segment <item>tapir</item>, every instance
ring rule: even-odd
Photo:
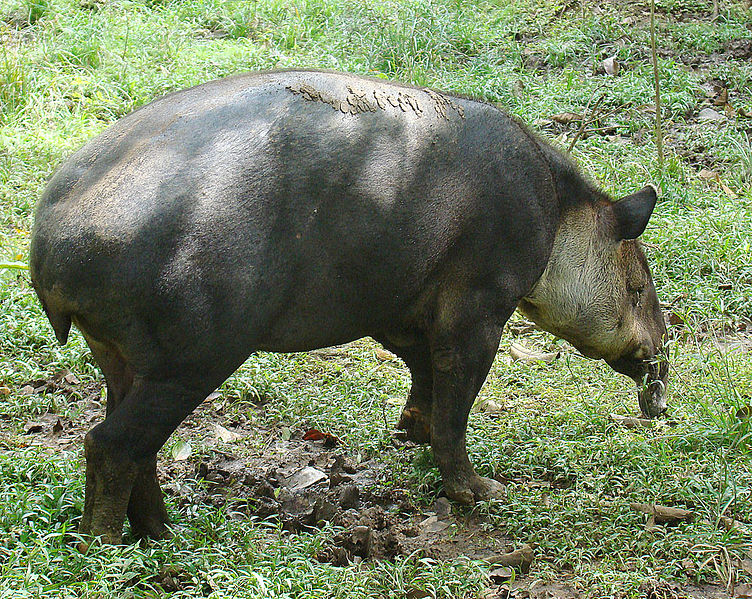
[[[136,535],[160,538],[169,534],[168,517],[156,473],[156,453],[185,417],[255,351],[300,352],[370,336],[403,359],[413,382],[398,426],[415,442],[430,443],[448,498],[467,504],[499,495],[500,483],[476,474],[465,449],[468,414],[496,355],[504,325],[516,308],[548,332],[570,341],[583,355],[603,360],[638,383],[641,412],[652,418],[664,411],[668,366],[664,354],[665,323],[646,259],[638,241],[656,205],[656,189],[648,186],[615,202],[580,173],[570,160],[506,113],[489,103],[430,89],[337,72],[292,70],[251,73],[222,79],[166,95],[120,119],[66,160],[51,178],[37,206],[30,250],[30,279],[60,343],[65,343],[72,323],[81,331],[107,382],[106,418],[85,435],[86,485],[81,533],[119,543],[126,514]]]

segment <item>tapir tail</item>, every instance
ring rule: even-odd
[[[57,339],[61,345],[65,345],[67,341],[72,323],[70,314],[52,311],[42,302],[45,313],[55,333]]]

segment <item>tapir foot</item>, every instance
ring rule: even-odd
[[[430,430],[431,428],[431,418],[430,414],[426,416],[419,408],[406,406],[397,425],[397,429],[405,431],[405,438],[408,440],[418,444],[429,444],[431,440]]]
[[[498,481],[472,473],[472,474],[444,481],[444,489],[447,497],[464,505],[472,505],[477,502],[493,499],[498,499],[503,496],[505,487]]]
[[[105,452],[90,431],[84,441],[87,464],[85,505],[79,531],[83,535],[89,537],[99,537],[104,543],[117,544],[121,543],[122,531],[132,487],[139,468],[133,462],[115,460]]]
[[[164,539],[171,538],[172,534],[168,527],[170,523],[156,473],[156,457],[140,468],[134,483],[128,506],[127,513],[133,535],[139,538]]]

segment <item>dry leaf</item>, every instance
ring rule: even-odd
[[[703,168],[698,172],[698,176],[702,179],[707,180],[713,180],[718,177],[718,173],[712,170],[707,169]]]
[[[683,521],[691,521],[694,517],[694,513],[685,509],[653,504],[630,503],[630,507],[635,510],[648,514],[653,518],[656,523],[661,524],[674,524]]]
[[[217,438],[227,443],[235,441],[242,437],[240,434],[233,432],[218,424],[213,425]]]
[[[391,361],[396,360],[396,356],[392,353],[386,350],[380,348],[376,348],[375,353],[377,359],[384,361]]]
[[[532,362],[541,361],[546,363],[550,363],[559,358],[560,352],[550,352],[548,353],[536,352],[525,347],[520,344],[513,342],[510,346],[510,354],[514,360],[518,360],[528,362]]]
[[[187,459],[191,456],[192,450],[191,445],[187,442],[180,440],[173,447],[171,452],[172,456],[175,461],[183,461]]]
[[[717,90],[717,94],[713,100],[713,104],[717,106],[725,106],[728,102],[728,90],[723,87],[715,87],[715,90]]]
[[[210,393],[206,398],[205,401],[213,401],[221,397],[221,393],[217,391]]]
[[[722,182],[719,176],[716,176],[716,180],[722,189],[729,199],[735,199],[738,197],[735,192]]]
[[[317,441],[322,440],[325,447],[333,447],[341,444],[341,440],[335,436],[329,433],[322,432],[317,429],[309,429],[303,436],[303,440],[312,441]]]
[[[0,395],[5,396],[10,394],[11,392],[11,390],[6,386],[0,386]]]
[[[327,475],[322,471],[313,467],[307,466],[295,472],[287,481],[287,485],[292,491],[301,490],[310,487],[320,482],[328,479]]]
[[[581,121],[583,118],[583,116],[579,114],[568,112],[553,115],[549,118],[554,121],[561,124],[569,124],[575,121]]]
[[[655,425],[655,421],[650,419],[631,417],[623,416],[615,414],[610,414],[610,419],[615,423],[627,429],[644,428],[653,428]]]
[[[484,560],[491,564],[519,568],[521,572],[526,573],[529,569],[534,559],[534,554],[531,546],[525,543],[521,548],[508,553],[495,555]]]
[[[614,55],[602,61],[601,65],[607,75],[617,75],[620,69],[620,65],[616,59]]]
[[[69,384],[73,385],[77,385],[80,384],[80,381],[76,375],[70,372],[68,372],[63,378],[63,380]]]

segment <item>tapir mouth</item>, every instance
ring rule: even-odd
[[[649,360],[621,359],[607,362],[613,369],[632,378],[636,383],[639,389],[638,398],[640,409],[644,417],[653,419],[667,411],[666,390],[668,378],[668,362],[665,356],[661,355]]]

